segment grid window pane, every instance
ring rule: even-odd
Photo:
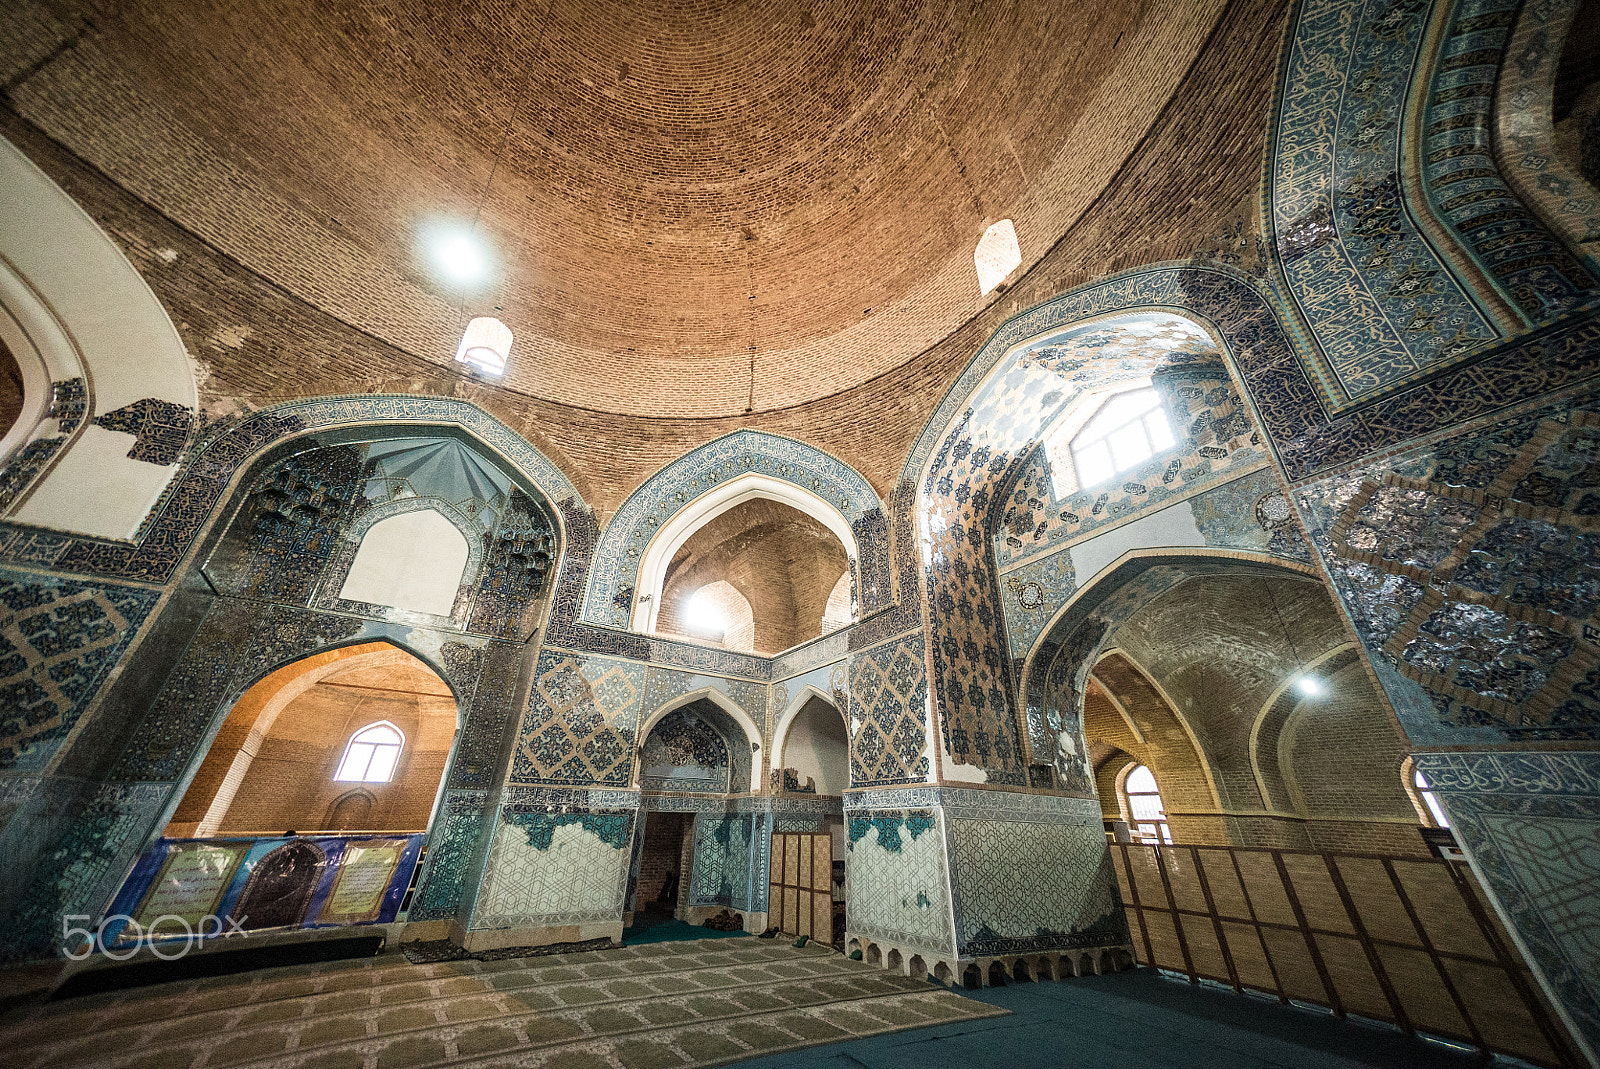
[[[343,761],[335,778],[339,780],[364,780],[375,746],[367,743],[353,742],[348,748]]]
[[[1071,443],[1072,458],[1077,469],[1079,489],[1088,489],[1111,480],[1114,476],[1143,462],[1158,452],[1172,448],[1176,443],[1158,394],[1151,388],[1116,395],[1104,403],[1098,413],[1086,423]]]
[[[1115,472],[1106,443],[1102,440],[1092,443],[1074,454],[1078,467],[1081,485],[1086,488],[1096,485],[1110,479]]]
[[[376,747],[364,779],[368,782],[387,782],[392,776],[400,750],[398,746],[385,745]]]
[[[1129,799],[1131,811],[1135,819],[1140,821],[1157,819],[1164,817],[1164,810],[1159,795],[1130,795]]]
[[[387,782],[393,777],[404,740],[402,734],[386,721],[367,726],[354,734],[348,744],[334,777],[335,781],[372,782]]]

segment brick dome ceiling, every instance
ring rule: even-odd
[[[274,282],[376,336],[425,358],[449,365],[465,314],[496,314],[517,332],[507,387],[608,412],[714,416],[785,407],[838,392],[913,359],[998,298],[980,296],[971,255],[988,222],[1014,218],[1026,268],[1043,255],[1104,187],[1172,94],[1221,6],[1214,0],[1106,4],[751,0],[692,4],[589,2],[443,4],[406,0],[381,4],[142,0],[98,14],[68,63],[56,63],[20,90],[19,110],[168,215]],[[464,296],[427,256],[432,227],[474,224],[495,260],[490,281]]]

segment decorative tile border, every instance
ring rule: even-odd
[[[643,552],[657,530],[695,499],[721,484],[754,471],[808,490],[837,508],[856,534],[863,576],[880,574],[888,559],[888,548],[871,517],[882,515],[883,505],[867,481],[851,467],[808,444],[764,432],[739,430],[699,447],[670,463],[630,495],[599,536],[581,616],[588,623],[623,628],[629,627]],[[888,603],[890,592],[877,581],[863,585],[862,610],[872,611]]]

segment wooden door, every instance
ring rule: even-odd
[[[792,935],[806,935],[825,943],[832,943],[832,835],[825,833],[782,833],[773,835],[769,892],[769,923]]]

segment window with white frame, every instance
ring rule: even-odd
[[[1127,799],[1133,834],[1138,841],[1152,845],[1173,844],[1173,839],[1157,784],[1152,772],[1142,764],[1134,767],[1128,774],[1124,782],[1124,792]]]
[[[1117,474],[1133,467],[1156,454],[1172,448],[1176,442],[1157,391],[1153,387],[1119,394],[1109,398],[1072,440],[1071,452],[1079,489],[1088,489],[1109,481]]]
[[[390,723],[383,721],[368,726],[355,733],[348,743],[334,779],[338,781],[380,783],[390,781],[394,774],[403,744],[403,735]]]
[[[1442,828],[1450,828],[1450,823],[1429,780],[1420,769],[1413,769],[1413,785],[1426,806],[1436,826]]]

